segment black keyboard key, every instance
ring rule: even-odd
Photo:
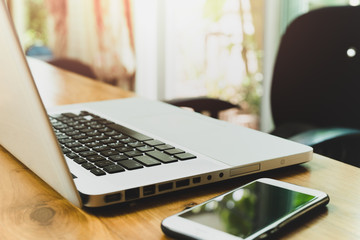
[[[79,130],[86,129],[86,126],[84,124],[81,124],[77,125],[73,127],[74,129]]]
[[[111,148],[105,145],[98,145],[100,146],[96,146],[92,148],[94,151],[100,152],[108,150],[111,150]]]
[[[119,164],[129,170],[140,169],[138,168],[143,168],[143,165],[138,162],[134,160],[128,159],[130,160],[126,160],[118,162],[118,164]]]
[[[80,132],[84,133],[88,133],[94,131],[90,128],[83,128],[85,129],[81,129]]]
[[[66,157],[73,159],[79,157],[76,153],[71,152],[65,155],[68,156]]]
[[[69,131],[63,130],[64,133],[69,136],[74,136],[79,134],[81,132],[78,130],[71,130]]]
[[[82,157],[86,157],[94,155],[96,155],[98,154],[94,151],[85,151],[78,154],[82,156]]]
[[[107,159],[99,155],[94,155],[86,157],[87,160],[91,162],[94,162],[106,160]]]
[[[82,110],[79,115],[80,116],[90,116],[92,115],[88,112],[84,110]]]
[[[89,121],[85,123],[85,125],[91,127],[92,129],[94,125],[95,126],[99,124],[95,121],[89,120]]]
[[[58,124],[53,124],[53,127],[58,130],[59,130],[69,127],[65,124],[60,123]]]
[[[84,144],[93,142],[97,142],[96,141],[93,137],[86,137],[84,138],[83,138],[79,140],[78,141]]]
[[[67,127],[69,128],[65,128],[61,129],[62,132],[70,136],[73,135],[74,135],[80,132],[77,132],[78,131],[73,129],[75,128],[71,127]],[[74,132],[75,130],[76,132]]]
[[[86,132],[86,135],[91,137],[103,135],[102,133],[95,130],[90,131]]]
[[[86,146],[90,148],[94,148],[98,146],[102,146],[102,144],[101,143],[96,141],[91,141],[93,142],[85,143]]]
[[[104,133],[110,131],[111,129],[107,127],[99,129],[98,130],[98,131]]]
[[[128,138],[129,137],[123,134],[118,134],[118,135],[111,137],[117,140],[124,139],[124,138]]]
[[[125,134],[139,141],[143,141],[153,139],[145,135],[128,128],[118,124],[110,124],[106,126],[117,131]]]
[[[176,162],[177,160],[177,159],[165,153],[155,150],[155,151],[146,152],[146,154],[158,160],[159,160],[164,163]]]
[[[77,115],[73,113],[63,113],[60,115],[66,116],[64,117],[72,118],[77,117]]]
[[[52,126],[53,127],[58,124],[59,124],[59,121],[55,119],[50,116],[49,115],[49,119]]]
[[[142,152],[146,152],[154,150],[154,148],[147,145],[144,145],[146,146],[136,148],[137,150]]]
[[[108,150],[100,152],[101,155],[108,157],[109,156],[118,154],[118,152],[113,150]]]
[[[162,151],[170,149],[173,149],[174,147],[168,144],[163,144],[165,145],[161,145],[155,146],[156,149]]]
[[[136,142],[136,140],[129,137],[128,138],[120,139],[119,141],[125,144],[132,143]]]
[[[77,146],[79,147],[74,147],[71,149],[75,152],[79,153],[80,152],[89,151],[89,148],[88,148],[84,146]]]
[[[61,149],[63,153],[64,154],[68,154],[72,152],[68,149],[64,147],[61,147]]]
[[[58,140],[67,139],[68,139],[70,138],[66,135],[62,133],[57,133],[56,136]]]
[[[50,118],[61,120],[59,119],[67,118],[65,117],[61,114],[53,114],[49,116],[52,117]]]
[[[92,137],[96,140],[99,140],[108,139],[108,137],[102,134],[102,135],[94,136]]]
[[[129,143],[128,145],[131,147],[135,148],[145,146],[145,144],[141,142],[136,141],[136,142]]]
[[[124,160],[128,159],[128,156],[124,155],[113,155],[109,157],[109,159],[115,162]]]
[[[106,175],[106,174],[103,170],[96,168],[94,168],[90,170],[90,172],[97,176],[99,176]]]
[[[116,140],[115,140],[111,138],[107,139],[100,140],[100,142],[102,142],[104,144],[116,143]]]
[[[78,140],[87,138],[87,135],[83,133],[82,133],[72,136],[73,139]]]
[[[122,172],[125,171],[124,168],[118,165],[110,165],[104,168],[103,169],[107,172],[111,174],[114,173]]]
[[[135,160],[139,161],[139,162],[148,167],[152,166],[159,165],[162,163],[157,160],[149,156],[144,155],[142,156],[135,157]]]
[[[103,133],[108,136],[113,136],[118,135],[118,132],[114,130],[105,132]]]
[[[192,159],[196,158],[196,156],[192,154],[188,153],[183,153],[179,154],[176,154],[175,157],[181,160],[185,160]]]
[[[145,141],[143,142],[150,146],[164,145],[164,143],[158,140],[151,140],[147,141]]]
[[[77,147],[82,146],[79,142],[68,142],[70,143],[66,143],[65,146],[69,148]]]
[[[65,119],[60,119],[61,122],[65,124],[69,127],[69,126],[71,127],[73,125],[78,123],[77,121],[71,118],[63,118]]]
[[[114,163],[108,160],[105,160],[101,161],[95,162],[95,165],[102,168],[110,165],[114,165],[112,164]]]
[[[91,128],[98,130],[96,129],[102,129],[106,126],[102,124],[91,124],[91,126],[90,124]]]
[[[74,140],[70,138],[64,138],[57,140],[62,144],[64,144],[74,142]]]
[[[186,152],[180,149],[176,148],[175,149],[165,150],[165,153],[172,155]]]
[[[123,153],[129,157],[134,157],[143,155],[143,153],[139,151],[135,150],[127,152]]]
[[[87,163],[86,159],[80,157],[76,157],[78,158],[73,159],[73,161],[79,164]]]
[[[133,150],[133,148],[129,147],[118,147],[120,148],[116,148],[116,150],[122,153],[127,152]]]
[[[122,143],[117,142],[113,143],[109,143],[108,146],[111,148],[115,148],[113,149],[120,147],[124,147],[124,144]]]
[[[93,164],[89,163],[83,163],[81,166],[88,170],[95,168],[96,168]]]

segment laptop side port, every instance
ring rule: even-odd
[[[194,177],[193,179],[193,183],[196,184],[201,182],[201,177]]]
[[[190,185],[190,180],[188,179],[183,179],[185,180],[180,180],[176,182],[176,188],[184,187]]]
[[[155,185],[151,185],[143,187],[143,196],[147,196],[150,195],[155,194],[156,189]]]
[[[132,188],[134,189],[129,189],[125,191],[125,200],[131,200],[139,198],[140,194],[140,189],[138,188]]]
[[[167,183],[161,184],[158,186],[159,193],[160,192],[172,189],[173,187],[173,183],[171,182]]]
[[[121,193],[118,193],[114,194],[106,195],[104,200],[105,200],[106,203],[115,202],[120,201],[122,197]]]

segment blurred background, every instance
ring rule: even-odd
[[[7,0],[13,18],[24,50],[27,55],[50,62],[55,59],[66,58],[78,60],[91,68],[95,74],[94,79],[137,92],[138,95],[153,99],[164,100],[187,97],[207,96],[222,99],[241,106],[241,110],[232,109],[222,113],[221,119],[264,131],[271,131],[272,123],[269,102],[269,90],[271,82],[273,64],[281,36],[290,22],[299,15],[320,7],[332,5],[360,5],[360,0],[181,0],[76,0]]]

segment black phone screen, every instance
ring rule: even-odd
[[[306,204],[316,197],[309,195],[278,187],[260,182],[254,182],[244,187],[236,190],[229,194],[220,196],[202,205],[197,206],[190,211],[184,213],[179,216],[212,228],[243,238],[247,237],[258,231]]]

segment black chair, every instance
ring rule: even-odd
[[[195,112],[202,113],[209,113],[210,116],[214,118],[219,118],[219,112],[233,108],[241,109],[240,108],[240,106],[232,104],[232,103],[218,99],[214,98],[211,98],[204,96],[203,97],[185,98],[174,99],[165,101],[166,102],[173,105],[180,107],[187,107],[192,108]]]
[[[342,7],[329,7],[315,10],[300,16],[290,24],[282,38],[275,64],[271,87],[271,108],[275,127],[271,134],[290,139],[313,147],[315,152],[360,167],[360,109],[357,105],[360,101],[360,7],[340,6]]]
[[[53,53],[52,53],[51,49],[46,46],[42,45],[31,45],[26,51],[26,55],[29,56],[45,61],[50,64],[59,68],[79,74],[93,79],[97,79],[97,77],[95,73],[92,68],[88,65],[76,59],[64,57],[54,57]]]
[[[271,107],[275,128],[272,134],[303,143],[312,146],[316,152],[360,167],[360,109],[357,105],[360,101],[360,29],[360,7],[342,6],[340,7],[328,7],[312,11],[297,18],[290,24],[282,38],[275,64],[271,87]]]
[[[50,64],[57,67],[88,77],[88,78],[97,79],[97,77],[95,73],[90,66],[78,60],[70,58],[53,58],[53,59],[46,61]]]

